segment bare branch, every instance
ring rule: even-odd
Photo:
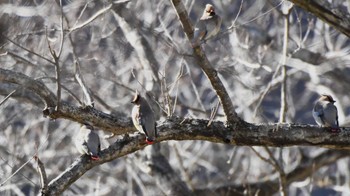
[[[32,158],[28,160],[23,164],[14,172],[2,182],[0,183],[0,187],[2,186],[9,180],[19,172],[19,171],[23,169],[23,167],[24,167],[35,157],[32,157]]]
[[[272,166],[276,169],[279,174],[280,177],[279,180],[281,192],[282,194],[280,195],[285,196],[289,195],[288,194],[287,185],[286,175],[284,171],[283,167],[277,160],[274,156],[270,149],[269,148],[265,146],[264,148],[265,150],[268,154],[272,162]]]
[[[294,4],[309,12],[310,12],[339,31],[348,37],[350,37],[350,19],[349,15],[346,15],[340,11],[336,11],[338,10],[332,8],[330,3],[324,0],[307,0],[309,1],[301,0],[291,0]]]
[[[150,71],[150,74],[145,73],[145,75],[152,74],[152,77],[146,77],[154,80],[158,86],[160,81],[158,74],[158,68],[160,67],[158,62],[154,54],[151,46],[146,39],[141,33],[138,27],[139,24],[135,23],[136,18],[132,15],[130,10],[126,6],[122,4],[123,5],[117,5],[113,6],[113,15],[120,25],[125,37],[131,45],[135,50],[139,60],[144,67],[145,71]],[[149,91],[150,89],[146,89]]]
[[[94,101],[91,94],[90,90],[87,86],[83,76],[81,75],[79,61],[76,61],[75,64],[75,78],[82,89],[83,91],[84,96],[86,99],[86,104],[84,101],[84,105],[94,107]]]
[[[14,83],[22,86],[27,89],[32,91],[38,95],[42,100],[46,107],[55,107],[56,97],[42,82],[34,80],[31,78],[21,73],[16,72],[0,68],[0,81],[11,83]]]
[[[274,125],[263,125],[257,126],[253,125],[249,125],[244,127],[238,127],[235,136],[229,144],[232,145],[277,146],[306,145],[312,145],[316,146],[340,149],[349,149],[348,134],[349,130],[335,135],[315,126],[295,125],[290,125],[280,128],[278,132],[273,132]],[[106,149],[102,150],[99,161],[91,161],[88,156],[84,156],[76,161],[63,173],[49,183],[48,190],[49,195],[61,193],[87,171],[93,167],[113,160],[120,157],[144,148],[146,145],[143,134],[134,136],[126,137],[117,141]],[[174,118],[161,122],[159,127],[158,125],[159,135],[157,142],[172,140],[205,140],[217,143],[224,143],[230,132],[222,122],[213,122],[210,128],[206,126],[208,121],[204,120],[188,119],[185,121],[179,118]],[[335,154],[334,158],[330,157],[328,161],[326,157],[316,159],[315,163],[320,164],[316,168],[323,166],[348,155],[348,151],[329,151]],[[307,166],[301,165],[302,169],[302,176],[306,177],[310,174],[312,163]],[[296,172],[287,175],[287,183],[294,182],[297,174],[300,178],[300,175]]]
[[[281,71],[282,78],[281,89],[281,102],[280,113],[279,122],[283,124],[286,120],[286,115],[288,107],[287,104],[287,76],[286,72],[287,56],[288,43],[289,31],[289,15],[291,10],[293,6],[290,2],[287,1],[282,4],[282,9],[284,21],[284,30],[283,47],[281,63],[282,64]]]
[[[205,54],[199,46],[198,46],[193,49],[195,59],[211,83],[212,87],[216,92],[219,99],[223,107],[223,109],[226,115],[227,122],[230,126],[237,123],[240,122],[240,119],[235,111],[230,97],[220,79],[216,70],[212,68],[212,67]],[[171,0],[171,1],[185,33],[189,41],[190,41],[193,36],[193,28],[191,23],[188,17],[188,14],[181,0]]]
[[[68,30],[70,31],[71,32],[72,32],[82,28],[86,26],[90,23],[96,19],[100,16],[104,14],[109,11],[112,7],[113,4],[109,4],[108,6],[98,11],[92,16],[88,19],[82,23],[78,25],[76,25]]]
[[[6,102],[16,91],[17,90],[14,90],[6,96],[0,103],[0,106]]]
[[[34,158],[37,162],[38,166],[38,172],[40,176],[41,188],[41,193],[45,195],[47,190],[48,180],[45,169],[44,165],[37,155],[35,155]]]
[[[60,15],[61,13],[60,22],[61,26],[60,31],[60,36],[61,36],[59,48],[57,56],[58,60],[59,59],[62,53],[63,46],[64,42],[64,26],[63,28],[64,24],[63,19],[64,15],[63,10],[62,0],[60,0],[59,3],[60,13],[61,11]]]
[[[60,71],[59,56],[57,55],[55,50],[51,47],[48,37],[47,30],[46,32],[46,40],[48,45],[49,51],[51,55],[54,60],[55,71],[56,75],[55,74],[56,80],[56,94],[57,98],[56,102],[56,106],[55,110],[59,110],[60,106],[61,98],[61,85],[60,80],[61,82]],[[61,39],[61,42],[63,42],[63,36]]]
[[[30,53],[43,59],[47,61],[52,64],[54,64],[54,62],[47,58],[39,54],[28,49],[17,43],[5,35],[3,34],[1,34],[2,38],[3,36],[4,38],[18,47]]]

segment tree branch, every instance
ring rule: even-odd
[[[257,125],[246,123],[241,123],[234,128],[225,126],[223,122],[214,121],[207,127],[208,120],[176,118],[175,117],[158,123],[159,136],[157,142],[172,140],[203,140],[218,143],[224,143],[232,145],[247,146],[271,146],[275,147],[299,145],[308,146],[314,146],[338,149],[350,149],[349,128],[342,128],[342,132],[335,134],[331,133],[325,128],[320,128],[316,126],[287,124],[279,124],[276,132],[277,125]],[[146,146],[143,135],[138,135],[131,137],[127,137],[116,142],[106,149],[101,152],[101,161],[93,162],[86,157],[78,160],[72,164],[73,165],[55,179],[50,182],[47,189],[49,195],[58,194],[63,191],[87,171],[93,167],[141,149]],[[52,112],[46,114],[51,118],[63,118],[82,123],[88,121],[100,129],[114,133],[118,135],[131,132],[135,132],[135,128],[132,126],[131,119],[124,116],[115,117],[90,107],[85,108],[72,106],[66,103],[62,103],[61,111],[52,110]],[[44,103],[52,108],[55,106],[55,96],[42,82],[34,80],[26,75],[0,68],[0,81],[18,84],[26,89],[28,89],[40,96]],[[326,160],[320,157],[316,162],[334,161],[338,156],[346,156],[341,153],[333,159],[329,156]],[[287,183],[292,177],[297,178],[288,173],[287,178]],[[304,177],[309,175],[304,168]]]
[[[350,19],[349,15],[346,15],[340,11],[331,8],[331,5],[327,2],[323,0],[322,1],[318,0],[291,0],[294,4],[307,11],[313,14],[342,33],[348,37],[350,37]]]
[[[171,140],[204,140],[219,143],[224,143],[243,146],[272,146],[277,147],[298,145],[315,146],[338,149],[350,149],[349,128],[342,128],[342,132],[338,134],[331,134],[328,129],[310,125],[284,124],[279,124],[277,131],[277,125],[271,124],[266,124],[256,125],[245,122],[241,122],[234,127],[226,127],[224,123],[219,121],[212,122],[210,126],[207,126],[209,120],[193,119],[186,119],[174,117],[158,123],[158,129],[160,133],[160,137],[156,141]],[[55,106],[55,95],[41,82],[33,79],[23,74],[0,68],[0,81],[18,84],[26,89],[30,90],[39,96],[48,107],[44,110],[44,115],[53,119],[62,118],[81,123],[88,121],[92,123],[92,125],[105,131],[121,135],[127,133],[135,132],[136,130],[133,126],[130,118],[124,115],[120,116],[109,115],[91,107],[79,107],[73,106],[67,103],[62,103],[61,110],[57,111],[52,110]]]
[[[56,103],[56,96],[46,87],[44,83],[35,80],[21,73],[15,72],[13,71],[0,68],[0,81],[17,84],[25,88],[26,89],[30,90],[37,94],[42,100],[46,107],[55,107]]]
[[[273,147],[300,145],[309,146],[315,146],[339,149],[350,149],[350,140],[349,134],[350,128],[338,134],[331,133],[315,126],[299,125],[294,125],[280,126],[278,131],[273,131],[276,125],[262,125],[258,126],[250,124],[240,127],[236,130],[229,130],[222,122],[213,122],[211,126],[207,127],[208,120],[188,119],[187,121],[180,118],[172,118],[159,123],[158,129],[159,135],[157,142],[172,140],[204,140],[216,143],[224,143],[232,145],[267,146],[275,146]],[[50,182],[48,186],[48,191],[49,195],[59,194],[86,172],[93,167],[102,164],[144,148],[146,145],[143,134],[134,136],[126,137],[117,141],[106,149],[102,150],[99,161],[91,161],[88,157],[84,156],[76,161],[64,172],[59,176]],[[327,161],[326,157],[320,158],[315,158],[320,164],[327,162],[328,164],[340,157],[348,156],[348,153],[340,153],[345,151],[336,151],[331,154],[336,154],[335,158],[330,157]],[[303,169],[303,175],[308,176],[308,171],[313,171],[305,165],[300,165]],[[290,178],[296,178],[296,174],[287,174],[287,183],[291,183]],[[231,141],[227,143],[227,138],[232,136],[231,131],[237,132]]]
[[[202,50],[200,46],[198,46],[193,49],[194,54],[193,54],[198,64],[201,68],[209,80],[219,99],[223,107],[228,122],[227,123],[232,125],[240,122],[242,120],[238,116],[234,109],[231,99],[220,79],[216,70],[212,68],[212,67],[204,52]],[[193,28],[191,23],[188,17],[188,14],[181,0],[171,0],[171,1],[185,33],[190,42],[193,35]]]

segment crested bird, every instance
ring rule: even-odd
[[[221,17],[216,14],[215,12],[215,8],[210,4],[206,4],[206,6],[203,12],[203,14],[199,21],[197,23],[194,30],[194,35],[192,40],[192,44],[194,47],[200,45],[202,41],[204,42],[209,39],[217,35],[220,30],[221,25],[222,21]]]
[[[313,116],[318,125],[326,127],[330,127],[333,132],[339,130],[339,127],[337,110],[336,106],[334,104],[336,101],[329,95],[321,95],[319,99],[316,102],[313,109]]]
[[[135,127],[138,131],[143,132],[145,133],[146,137],[146,142],[149,144],[153,144],[157,135],[156,128],[155,116],[153,111],[146,99],[144,98],[136,91],[136,93],[133,100],[130,102],[134,104],[134,106],[132,110],[132,120]]]
[[[100,140],[98,135],[94,130],[93,126],[87,124],[83,124],[85,125],[82,125],[75,139],[75,144],[78,151],[82,154],[86,154],[90,156],[92,160],[99,160],[100,144]]]

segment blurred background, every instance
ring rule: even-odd
[[[214,120],[224,120],[223,110],[218,104],[218,99],[208,80],[191,55],[193,51],[185,35],[170,1],[158,0],[133,0],[108,9],[109,1],[63,0],[64,41],[60,59],[62,90],[62,101],[78,106],[79,102],[74,97],[84,100],[83,92],[74,78],[75,62],[79,61],[80,71],[93,94],[96,109],[112,114],[130,116],[132,106],[130,102],[135,91],[147,93],[150,102],[159,115],[158,120],[172,115],[190,118],[209,119],[214,109],[219,107]],[[294,6],[287,17],[289,22],[288,43],[284,42],[285,20],[281,9],[282,1],[272,0],[244,0],[207,1],[183,0],[193,25],[200,18],[207,2],[213,4],[217,13],[223,20],[220,34],[202,46],[211,64],[218,72],[240,117],[251,123],[275,123],[279,121],[281,102],[281,83],[286,82],[286,123],[315,124],[311,113],[314,103],[322,93],[331,94],[336,101],[340,126],[348,126],[350,109],[349,91],[350,87],[350,42],[348,38],[312,15]],[[62,119],[52,121],[42,116],[43,105],[37,97],[13,84],[0,83],[1,101],[13,90],[18,89],[13,97],[0,106],[0,195],[36,195],[41,188],[36,163],[32,157],[37,153],[44,165],[50,181],[67,168],[79,156],[72,139],[80,127],[78,123]],[[58,51],[61,40],[61,9],[58,1],[25,0],[21,1],[6,0],[0,3],[0,63],[1,68],[16,71],[43,82],[56,93],[55,66],[43,58],[52,59],[47,45]],[[237,147],[201,141],[169,141],[159,144],[163,154],[180,177],[192,190],[279,180],[279,174],[273,166],[259,157],[257,153],[269,159],[271,155],[263,147],[254,147],[256,153],[249,147]],[[166,193],[148,171],[146,161],[152,147],[148,146],[144,149],[92,169],[67,189],[63,195],[166,195]],[[287,185],[290,195],[350,195],[349,158],[343,158],[314,171],[301,182],[294,182]],[[286,173],[294,170],[306,158],[309,162],[328,149],[298,146],[285,148],[270,148],[270,152],[279,162]],[[349,2],[344,0],[332,0],[331,7],[348,14]],[[282,77],[282,47],[287,43],[286,77]],[[107,133],[101,131],[102,149],[117,139],[102,139]],[[7,180],[22,165],[21,170]],[[94,20],[87,22],[92,16]]]

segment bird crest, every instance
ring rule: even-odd
[[[137,103],[139,101],[140,97],[140,95],[137,90],[136,90],[133,100],[132,99],[131,103]]]
[[[209,4],[206,4],[206,6],[205,11],[210,14],[213,13],[215,14],[215,11],[213,5]]]
[[[332,97],[331,95],[326,94],[322,94],[320,98],[320,100],[325,101],[331,102],[332,103],[336,102]]]

